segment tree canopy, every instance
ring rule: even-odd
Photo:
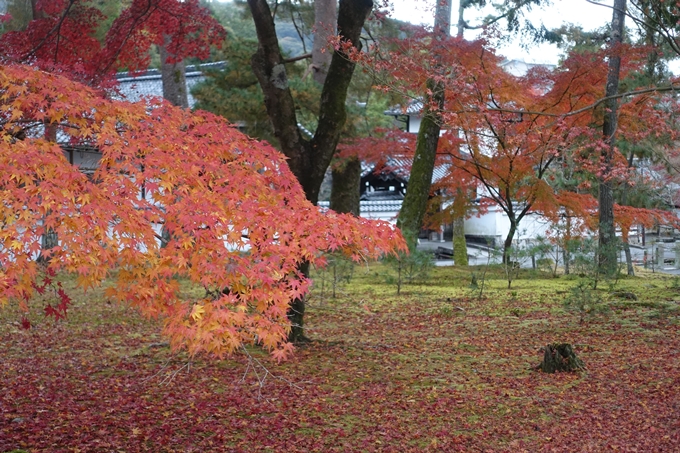
[[[400,235],[388,225],[319,210],[309,202],[285,163],[285,158],[268,145],[249,139],[220,117],[204,112],[192,113],[164,104],[133,104],[105,99],[79,83],[26,66],[1,66],[0,77],[0,170],[4,176],[0,185],[0,285],[3,305],[11,301],[27,307],[26,302],[52,273],[61,270],[76,274],[79,285],[87,288],[111,277],[116,283],[109,291],[110,297],[131,303],[147,315],[164,317],[166,331],[175,347],[185,347],[192,353],[205,352],[219,356],[227,355],[244,343],[259,343],[280,358],[292,350],[286,339],[290,326],[285,313],[291,301],[307,293],[310,281],[297,270],[301,262],[323,263],[323,251],[337,249],[360,261],[401,247]],[[99,165],[91,176],[83,173],[66,159],[63,148],[86,146],[101,152]],[[40,238],[49,228],[58,234],[60,244],[46,252],[46,269],[34,259],[40,251]],[[179,285],[181,278],[206,287],[206,297],[184,298]],[[42,131],[46,123],[59,127],[58,144],[45,139]],[[160,226],[168,230],[169,241],[161,245]]]

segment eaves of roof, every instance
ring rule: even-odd
[[[139,101],[144,97],[163,97],[162,78],[160,70],[156,69],[150,69],[146,71],[133,73],[127,72],[121,72],[116,74],[116,78],[119,83],[118,89],[121,96],[126,100],[133,102]],[[189,108],[193,108],[196,102],[191,93],[191,88],[196,84],[204,80],[206,71],[212,69],[222,69],[226,66],[226,62],[222,61],[195,65],[190,65],[185,68],[186,74],[185,74],[188,93]]]

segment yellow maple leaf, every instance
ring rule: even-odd
[[[202,319],[205,312],[204,306],[200,304],[194,304],[193,309],[192,307],[191,317],[194,321],[198,321]]]

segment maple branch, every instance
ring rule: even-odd
[[[275,379],[287,383],[289,386],[302,391],[302,387],[287,379],[273,374],[260,360],[252,356],[245,346],[241,344],[241,349],[248,359],[247,365],[243,375],[239,382],[242,383],[244,382],[249,370],[252,370],[258,382],[258,400],[262,398],[262,390],[265,384],[267,377],[270,376]],[[261,377],[256,368],[258,367],[265,372]]]
[[[189,360],[179,368],[164,378],[160,383],[161,384],[169,385],[181,371],[185,368],[187,369],[187,373],[191,371],[191,364],[192,362],[193,361]]]
[[[310,53],[306,53],[298,56],[285,59],[283,61],[284,64],[292,63],[300,60],[312,58],[312,54]]]
[[[161,242],[161,246],[166,245],[170,242],[168,240],[164,238],[160,235],[156,233],[155,232],[154,237],[157,239]]]
[[[152,12],[152,1],[148,0],[146,9],[142,13],[132,17],[133,20],[131,25],[115,51],[111,55],[108,62],[100,72],[106,74],[114,63],[115,63],[123,48],[134,32],[139,24],[149,17]],[[112,31],[115,25],[115,21],[111,29]],[[156,9],[159,8],[157,4]]]
[[[58,37],[62,25],[69,13],[71,7],[75,4],[76,0],[69,0],[69,3],[65,9],[60,19],[55,25],[43,38],[20,62],[25,61],[36,54],[37,52],[47,41],[55,32]],[[54,59],[56,64],[57,58],[58,45],[55,54]]]
[[[576,115],[593,109],[610,100],[650,93],[659,92],[680,91],[680,85],[670,85],[663,87],[655,87],[639,90],[630,91],[614,95],[601,98],[591,104],[571,112],[563,113],[562,114],[518,109],[490,108],[486,109],[488,111],[494,111],[508,113],[513,113],[542,116],[555,117],[567,117]],[[454,113],[466,113],[479,112],[479,109],[473,109]]]
[[[531,0],[524,0],[517,5],[509,9],[505,13],[498,16],[495,16],[487,20],[485,20],[479,25],[473,26],[469,25],[467,21],[462,21],[464,28],[470,30],[476,30],[484,28],[494,24],[507,17],[511,14],[517,11],[527,5],[534,2]]]
[[[304,37],[302,31],[298,25],[297,20],[296,22],[295,17],[293,9],[291,7],[290,12],[290,14],[291,20],[302,45],[303,49],[303,52],[307,53],[306,45]],[[298,17],[300,16],[299,9],[298,12]]]

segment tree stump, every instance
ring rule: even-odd
[[[583,361],[576,356],[571,345],[567,343],[556,343],[547,345],[543,348],[544,352],[544,357],[542,362],[535,368],[545,373],[566,372],[572,372],[586,369]]]

